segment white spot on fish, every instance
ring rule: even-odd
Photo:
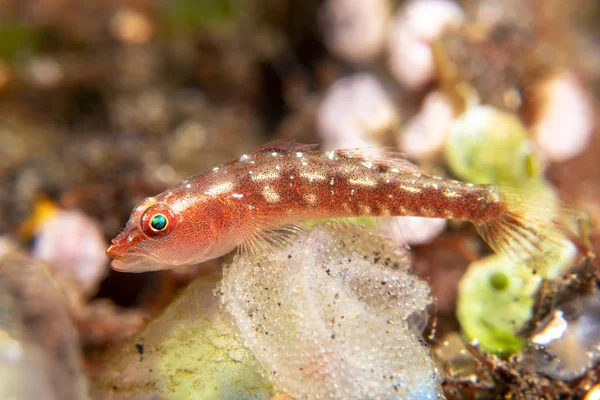
[[[311,183],[314,180],[319,180],[321,181],[326,180],[326,176],[322,174],[314,172],[300,172],[300,175],[302,178],[309,179]]]
[[[437,183],[433,183],[432,186],[435,188],[433,189],[439,190],[439,185]]]
[[[133,234],[132,232],[129,236],[128,234],[127,241],[130,242],[132,241],[140,235],[140,233],[136,231],[135,230]]]
[[[421,189],[415,187],[403,185],[400,185],[400,188],[409,192],[414,193],[420,193],[421,191]]]
[[[282,168],[278,165],[277,164],[275,168],[278,170],[279,170]]]
[[[219,167],[215,167],[211,170],[214,172],[215,172],[219,171]]]
[[[244,197],[244,195],[242,194],[237,193],[233,193],[232,196],[233,198],[240,199]]]
[[[302,164],[302,166],[307,166],[308,164],[307,163],[303,161]]]
[[[352,209],[349,205],[348,203],[343,203],[342,206],[345,212],[349,214],[347,215],[351,215],[353,214],[353,210]]]
[[[299,158],[303,157],[303,153],[301,152],[296,152],[296,156]]]
[[[462,196],[458,193],[450,190],[447,190],[443,192],[446,197],[453,198],[459,198]]]
[[[422,216],[429,217],[433,217],[435,214],[432,210],[424,207],[421,207],[420,210]]]
[[[214,196],[228,192],[234,188],[234,183],[230,181],[227,181],[222,183],[216,184],[214,185],[209,188],[204,193],[208,195]]]
[[[383,216],[389,216],[391,215],[391,211],[384,205],[379,205],[380,211],[380,215]]]
[[[492,203],[496,203],[500,202],[500,198],[497,193],[493,192],[490,192],[491,196],[491,199]]]
[[[362,165],[370,169],[371,167],[372,169],[373,164],[371,162],[365,161],[366,162],[361,162]]]
[[[317,196],[315,194],[311,193],[303,195],[303,199],[310,205],[315,205],[317,200]]]
[[[364,186],[373,187],[377,186],[377,182],[374,180],[367,177],[363,177],[365,178],[349,178],[348,181],[350,184]]]
[[[270,154],[274,157],[275,157],[279,154],[277,152],[273,152]]]
[[[261,172],[254,175],[251,178],[252,181],[257,181],[274,180],[278,178],[279,178],[279,172],[275,171],[267,171],[265,172]]]
[[[248,204],[248,209],[252,211],[254,208],[252,205]]]
[[[333,177],[330,179],[330,185],[334,185],[335,183],[335,181]]]
[[[327,158],[331,160],[334,160],[335,158],[335,153],[336,152],[330,151],[326,153]]]
[[[190,185],[189,183],[184,186],[189,189],[190,187],[191,189],[191,183]]]
[[[470,188],[474,187],[475,185],[472,183],[467,183],[466,186]]]
[[[278,193],[272,188],[269,186],[265,186],[262,192],[262,194],[265,199],[268,203],[276,203],[280,201],[280,197]]]
[[[398,168],[391,168],[391,172],[398,173],[400,172]]]
[[[246,161],[250,159],[249,155],[245,154],[244,154],[240,157],[240,161]]]

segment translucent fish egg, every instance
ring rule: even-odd
[[[369,236],[357,236],[350,233],[335,234],[318,225],[310,234],[284,250],[278,250],[259,261],[239,257],[225,269],[221,289],[225,306],[232,315],[244,343],[253,353],[278,388],[297,399],[327,398],[332,399],[436,399],[442,396],[435,366],[420,336],[424,321],[424,309],[433,302],[427,284],[408,272],[405,261],[394,254],[393,246],[387,246]]]

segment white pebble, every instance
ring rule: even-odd
[[[397,217],[391,218],[381,225],[385,234],[390,236],[396,243],[414,245],[420,245],[429,243],[445,230],[447,223],[446,219],[407,216],[405,217]]]
[[[448,134],[448,128],[455,119],[454,112],[452,106],[445,96],[440,91],[434,91],[427,95],[423,102],[419,111],[415,116],[406,123],[398,140],[398,145],[402,151],[411,157],[418,159],[427,158],[436,155],[442,151]]]
[[[385,44],[388,24],[391,14],[389,0],[327,0],[321,9],[321,14],[325,43],[333,53],[344,60],[356,63],[367,63],[373,61],[380,55]]]
[[[591,138],[594,127],[594,114],[590,100],[585,90],[575,75],[568,70],[552,77],[542,85],[538,90],[542,105],[541,115],[533,126],[535,139],[543,153],[551,160],[557,162],[562,162],[577,156],[585,150]]]
[[[31,59],[27,67],[27,72],[28,76],[33,83],[42,87],[56,87],[63,79],[65,74],[62,67],[57,60],[51,57],[43,56],[38,56]]]
[[[410,90],[418,90],[435,78],[435,68],[431,44],[447,29],[460,27],[464,20],[464,15],[462,10],[455,2],[446,0],[413,0],[408,2],[401,8],[393,19],[388,45],[388,65],[393,75],[401,85]]]
[[[381,140],[395,130],[399,120],[394,103],[379,81],[369,74],[365,73],[360,73],[338,80],[327,92],[318,110],[317,119],[317,128],[323,140],[323,148],[328,149],[368,147]]]
[[[595,294],[579,297],[561,305],[542,322],[541,326],[531,338],[531,344],[533,348],[533,358],[537,371],[556,379],[568,381],[576,379],[582,376],[600,360],[600,294]]]
[[[69,276],[81,285],[82,290],[87,293],[91,293],[108,270],[108,259],[105,253],[108,245],[97,223],[79,211],[66,211],[62,210],[42,225],[36,237],[32,253],[49,264],[54,273],[59,276]]]

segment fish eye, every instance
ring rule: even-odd
[[[167,228],[168,224],[168,220],[167,217],[162,214],[155,214],[152,218],[150,222],[150,226],[153,230],[158,232],[163,231]]]
[[[141,227],[144,234],[149,237],[167,236],[174,228],[177,221],[172,211],[167,206],[161,205],[156,205],[149,208],[142,214],[141,221]]]

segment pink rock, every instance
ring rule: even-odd
[[[108,245],[97,223],[79,211],[61,210],[44,224],[37,235],[33,249],[33,255],[47,262],[55,275],[62,277],[67,276],[79,283],[83,292],[89,293],[95,290],[98,283],[108,270],[108,259],[105,252]]]
[[[400,84],[410,90],[418,90],[435,78],[435,69],[431,43],[437,39],[447,29],[459,27],[464,19],[463,11],[455,2],[446,0],[414,0],[406,3],[397,13],[392,22],[388,45],[388,65],[393,75]]]

